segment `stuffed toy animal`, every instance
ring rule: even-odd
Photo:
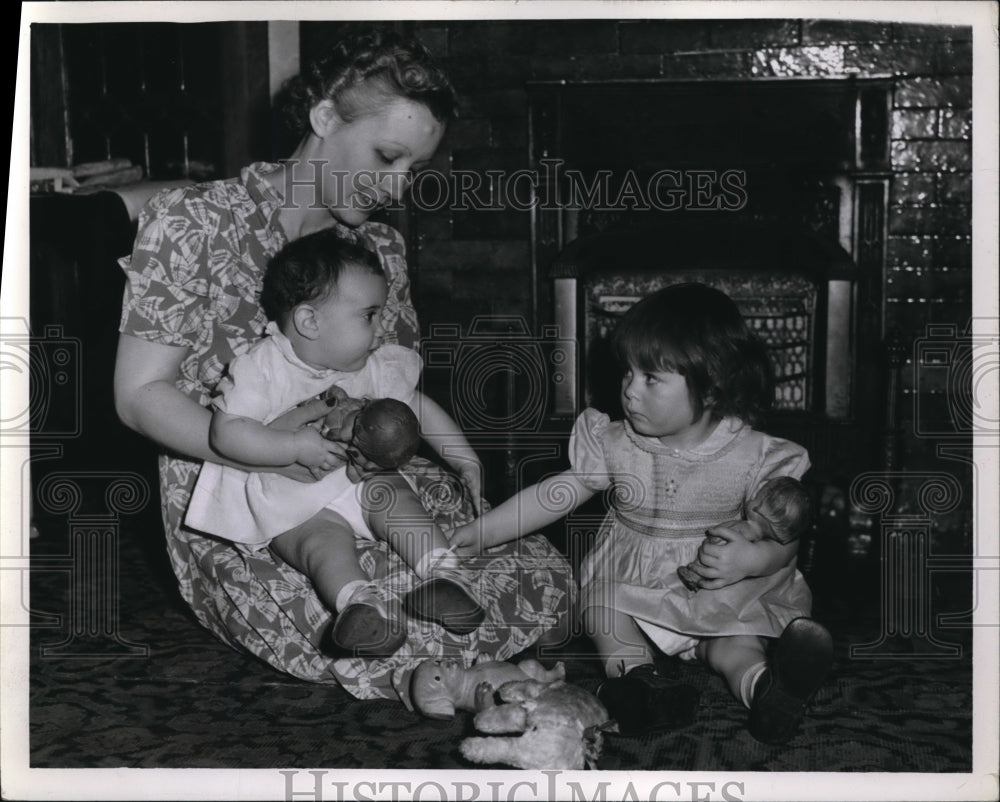
[[[333,386],[325,394],[327,401],[337,400],[323,420],[323,434],[329,439],[337,440],[351,444],[367,459],[384,469],[395,469],[408,462],[415,455],[420,443],[419,423],[412,409],[398,400],[387,398],[372,400],[361,400],[350,398],[341,388]]]
[[[507,733],[504,737],[467,737],[460,744],[461,755],[474,763],[487,764],[500,763],[523,769],[556,769],[577,770],[595,767],[603,747],[603,731],[617,731],[617,725],[609,719],[607,710],[593,694],[559,679],[549,683],[530,679],[505,683],[497,692],[504,704],[482,710],[473,718],[477,731],[488,733]]]
[[[417,711],[430,718],[449,719],[454,717],[456,710],[477,711],[493,706],[495,690],[511,682],[533,679],[546,684],[565,678],[565,665],[559,661],[552,670],[545,669],[537,660],[527,659],[517,664],[493,660],[482,654],[473,666],[467,668],[457,660],[441,658],[423,661],[413,672],[410,683],[410,700]]]

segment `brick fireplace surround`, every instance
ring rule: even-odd
[[[946,471],[969,488],[972,478],[963,462],[937,457],[939,446],[969,443],[947,427],[914,420],[916,411],[944,404],[947,386],[914,363],[914,345],[935,324],[934,333],[964,331],[970,319],[972,286],[971,241],[972,157],[971,153],[972,35],[969,27],[810,19],[698,20],[419,22],[411,26],[433,51],[446,57],[463,102],[460,117],[451,126],[432,167],[447,173],[451,168],[513,170],[530,167],[528,86],[533,82],[672,81],[773,81],[777,79],[887,78],[891,113],[883,275],[879,283],[881,329],[900,332],[906,357],[900,373],[899,466],[906,471]],[[530,213],[507,210],[465,217],[444,211],[412,211],[409,222],[417,306],[425,323],[486,315],[519,315],[531,320],[532,241]],[[934,530],[951,538],[967,538],[971,520],[967,504],[936,517]],[[537,324],[550,323],[551,310],[540,304]]]

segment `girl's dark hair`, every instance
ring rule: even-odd
[[[326,298],[334,289],[339,279],[347,269],[357,268],[380,276],[384,275],[379,258],[368,249],[341,239],[333,229],[328,228],[299,238],[286,245],[270,260],[263,279],[260,304],[269,319],[284,327],[293,309],[300,304]]]
[[[290,81],[285,88],[285,117],[288,125],[299,137],[308,130],[310,109],[323,99],[332,101],[339,116],[349,122],[375,110],[391,99],[401,97],[423,103],[438,121],[446,121],[455,115],[457,98],[449,79],[424,46],[416,39],[402,37],[394,32],[372,29],[346,37],[333,46],[332,50]]]
[[[715,417],[736,416],[753,426],[757,425],[773,401],[773,375],[771,365],[763,345],[749,329],[734,302],[725,293],[702,284],[688,283],[668,286],[642,299],[626,312],[613,335],[612,345],[617,359],[624,369],[634,366],[647,372],[675,371],[685,377],[693,408],[698,416],[707,406]]]

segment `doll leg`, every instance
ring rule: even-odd
[[[596,694],[623,735],[635,735],[675,729],[688,725],[694,720],[698,705],[699,693],[693,686],[660,675],[653,664],[653,651],[633,618],[610,608],[588,607],[582,612],[586,632],[605,661],[605,668],[608,678],[598,689]]]
[[[425,510],[416,494],[399,473],[380,474],[366,481],[362,503],[367,523],[375,535],[386,542],[407,563],[422,582],[407,595],[406,606],[408,612],[418,618],[434,621],[454,634],[467,634],[475,630],[485,618],[485,611],[472,595],[458,570],[461,564],[459,558],[450,550],[447,538]]]
[[[756,637],[738,636],[712,639],[699,644],[699,654],[714,669],[724,676],[732,692],[750,708],[748,728],[754,738],[767,744],[784,744],[794,737],[808,703],[824,682],[832,664],[833,655],[832,640],[828,631],[810,618],[798,618],[789,623],[779,638],[773,643],[770,655],[766,654],[763,642]]]
[[[387,656],[393,654],[405,640],[405,631],[389,615],[373,584],[360,568],[353,530],[341,516],[331,510],[325,509],[296,528],[283,533],[270,542],[271,550],[284,561],[310,578],[320,598],[328,608],[336,612],[336,618],[323,636],[321,648],[332,653],[345,653],[363,656]]]

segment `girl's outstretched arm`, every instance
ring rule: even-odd
[[[750,577],[769,576],[788,564],[797,554],[799,543],[798,538],[784,545],[775,540],[763,539],[753,543],[737,531],[732,531],[724,525],[711,528],[707,537],[699,549],[698,560],[691,564],[692,569],[704,578],[699,586],[706,589],[717,589]]]
[[[595,491],[585,486],[572,470],[547,478],[521,491],[478,519],[457,529],[450,540],[453,549],[460,554],[479,554],[484,549],[514,540],[543,528],[563,518],[593,496]]]

